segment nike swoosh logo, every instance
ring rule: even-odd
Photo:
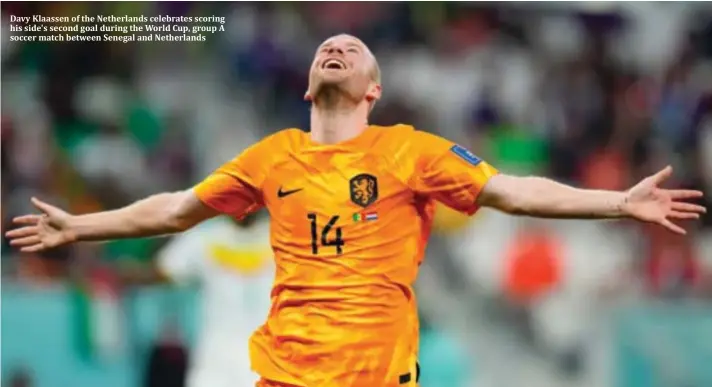
[[[304,189],[302,188],[285,191],[282,190],[282,187],[280,187],[277,194],[278,198],[283,198],[290,195],[298,192]]]

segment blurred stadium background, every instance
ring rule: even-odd
[[[594,3],[177,3],[67,3],[2,2],[2,230],[7,230],[14,215],[31,211],[28,200],[32,194],[77,213],[115,208],[151,193],[188,187],[261,136],[285,127],[308,127],[308,105],[302,101],[312,54],[320,41],[334,33],[350,32],[362,38],[378,56],[384,75],[384,97],[371,118],[377,124],[410,123],[462,143],[505,172],[545,175],[586,187],[621,189],[669,162],[677,169],[674,185],[703,188],[712,195],[712,7],[707,3]],[[689,238],[680,238],[630,222],[556,222],[513,219],[488,210],[469,220],[443,210],[418,283],[422,322],[422,387],[576,386],[607,387],[712,387],[712,216],[692,226]],[[125,287],[115,276],[118,267],[147,265],[165,239],[123,241],[101,245],[82,244],[40,255],[20,255],[2,241],[2,384],[7,386],[72,387],[174,386],[147,383],[147,354],[160,345],[190,348],[196,334],[196,289],[165,286]],[[207,43],[140,44],[19,44],[9,42],[9,15],[225,15],[227,32],[209,37]]]

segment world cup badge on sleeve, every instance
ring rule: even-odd
[[[470,151],[467,149],[459,145],[455,145],[451,147],[451,151],[465,161],[475,166],[481,163],[482,160]]]

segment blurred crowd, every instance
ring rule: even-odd
[[[12,216],[32,211],[28,198],[34,196],[78,213],[119,207],[152,193],[189,187],[222,163],[270,132],[291,126],[308,130],[308,104],[303,101],[308,68],[317,45],[328,36],[346,31],[360,37],[374,52],[382,69],[384,96],[370,119],[375,124],[408,123],[464,144],[505,173],[546,175],[581,187],[622,190],[670,163],[676,170],[670,186],[702,189],[708,192],[706,206],[712,207],[712,9],[704,3],[407,3],[403,2],[215,3],[44,3],[2,3],[2,230],[8,230]],[[564,369],[576,373],[590,320],[601,310],[590,303],[632,294],[639,298],[709,298],[712,293],[712,215],[688,225],[689,237],[671,236],[658,228],[624,222],[553,222],[513,219],[486,210],[470,221],[442,208],[438,220],[438,234],[427,260],[421,291],[454,299],[448,310],[441,298],[421,296],[426,323],[447,325],[458,315],[493,338],[492,324],[515,330]],[[209,36],[206,44],[20,43],[9,41],[8,14],[49,16],[90,14],[227,16],[226,32]],[[79,245],[21,258],[3,241],[2,278],[48,285],[69,279],[100,262],[148,262],[163,239],[117,241],[104,245]],[[488,345],[482,333],[475,338],[474,353]],[[468,312],[486,320],[477,325]],[[511,354],[502,350],[500,360]]]

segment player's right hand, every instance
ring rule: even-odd
[[[43,214],[33,214],[20,216],[13,219],[13,223],[24,226],[7,232],[6,237],[10,239],[10,244],[18,248],[23,252],[36,252],[60,246],[74,241],[76,238],[70,227],[70,222],[72,215],[56,207],[41,201],[33,197],[30,202]]]

